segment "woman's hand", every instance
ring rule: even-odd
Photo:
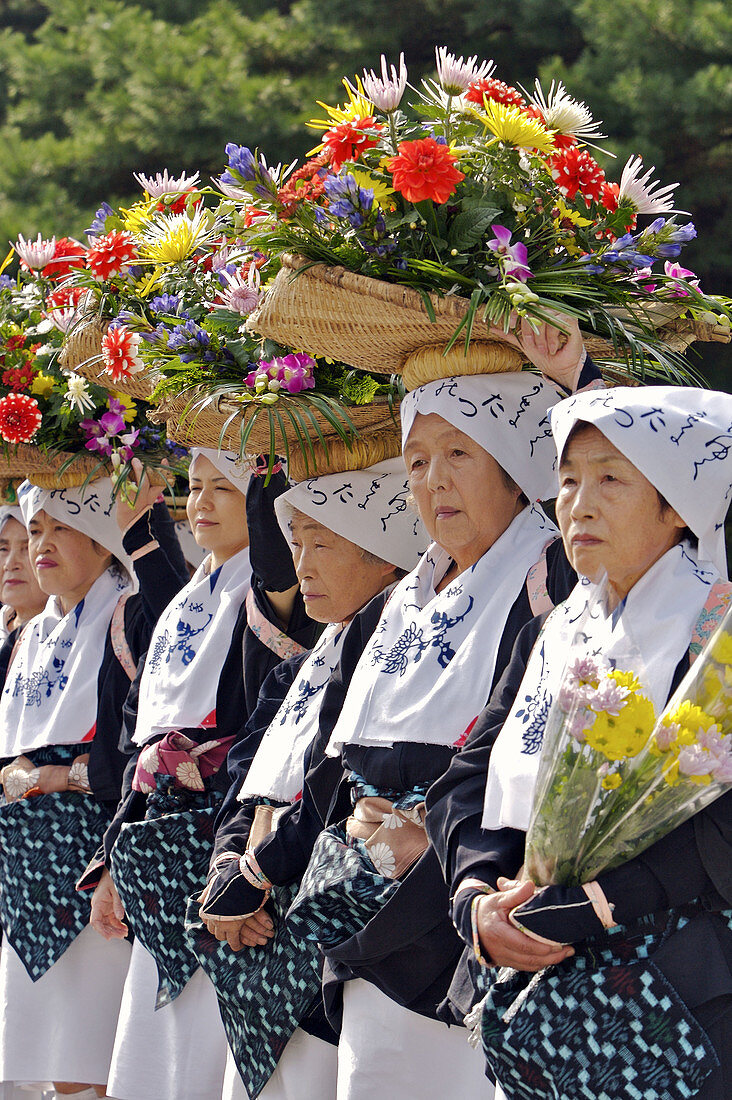
[[[132,527],[142,515],[149,511],[161,495],[161,489],[159,485],[152,485],[143,468],[141,461],[134,457],[131,463],[133,473],[129,484],[118,493],[116,500],[116,520],[121,532],[124,533]]]
[[[488,960],[495,966],[512,968],[517,970],[534,972],[555,964],[575,953],[572,947],[556,948],[536,941],[518,930],[509,922],[508,915],[510,911],[527,900],[533,895],[535,888],[532,882],[519,883],[513,880],[498,878],[498,892],[482,896],[477,903],[477,929],[482,949]]]
[[[108,870],[105,869],[92,897],[90,922],[93,928],[107,940],[125,938],[128,932],[127,926],[124,922],[125,910]]]
[[[43,765],[38,768],[38,776],[35,786],[28,792],[29,796],[35,794],[46,794],[64,792],[69,789],[69,777],[70,767],[66,765]]]
[[[246,917],[230,919],[218,919],[208,916],[201,916],[208,930],[220,942],[226,941],[235,953],[245,947],[264,946],[270,938],[274,937],[274,927],[271,917],[262,909]]]
[[[527,318],[521,318],[518,329],[505,334],[501,332],[501,339],[520,348],[532,364],[544,375],[571,392],[575,391],[584,360],[584,350],[583,339],[576,319],[560,312],[552,312],[561,329],[547,323],[540,323],[538,330],[534,329]]]

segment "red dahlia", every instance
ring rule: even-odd
[[[398,155],[387,162],[388,169],[392,172],[394,188],[409,201],[414,203],[428,199],[440,204],[445,203],[459,182],[465,178],[463,173],[454,167],[457,159],[446,146],[430,138],[401,142],[398,147]]]
[[[25,394],[11,393],[0,400],[0,438],[9,443],[29,443],[42,423],[42,418],[37,400]]]
[[[329,152],[333,171],[337,172],[346,160],[357,160],[362,152],[377,145],[377,140],[369,135],[369,131],[380,131],[384,126],[377,122],[373,116],[368,116],[339,124],[326,132],[323,136],[323,144]]]
[[[102,357],[105,369],[111,376],[114,381],[118,381],[144,369],[144,364],[138,354],[140,339],[139,335],[122,326],[117,326],[109,329],[102,339]]]
[[[469,85],[464,97],[468,101],[482,105],[484,97],[502,103],[519,107],[526,107],[524,98],[516,89],[497,79],[490,78],[477,80]]]
[[[79,242],[64,236],[56,241],[55,250],[53,258],[43,269],[43,276],[57,279],[64,278],[74,269],[84,266],[87,250],[85,246]]]
[[[573,147],[562,151],[551,157],[549,161],[552,176],[556,182],[559,189],[568,199],[573,200],[578,192],[587,200],[597,201],[601,198],[605,181],[604,172],[587,151]]]
[[[111,275],[119,273],[124,266],[134,262],[137,258],[136,248],[133,236],[129,231],[113,231],[105,235],[97,238],[89,249],[87,259],[89,268],[95,277],[104,281],[108,279]]]

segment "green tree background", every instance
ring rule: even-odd
[[[0,0],[0,243],[38,232],[79,235],[103,200],[115,204],[139,193],[132,172],[200,170],[203,178],[222,172],[226,141],[258,146],[270,161],[299,159],[317,139],[303,124],[316,113],[315,100],[341,101],[340,79],[377,65],[382,51],[394,62],[404,50],[412,83],[433,71],[435,45],[445,44],[454,52],[494,58],[500,78],[529,87],[538,74],[544,83],[558,77],[601,118],[619,161],[603,163],[611,178],[617,178],[627,156],[637,152],[665,183],[679,180],[678,203],[691,212],[700,236],[683,253],[683,262],[697,271],[706,290],[725,294],[732,246],[732,212],[727,200],[732,159],[732,10],[725,0],[361,0],[142,0],[135,4],[116,0]],[[705,347],[703,365],[710,380],[726,389],[727,349]]]

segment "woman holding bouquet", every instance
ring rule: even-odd
[[[690,389],[647,387],[577,395],[552,410],[552,427],[560,460],[557,514],[567,553],[582,579],[565,603],[549,616],[533,649],[541,625],[536,620],[521,632],[508,667],[466,745],[428,795],[428,829],[451,888],[454,922],[467,943],[477,986],[489,989],[481,1025],[489,1064],[510,1097],[691,1097],[722,1100],[732,1088],[732,796],[727,793],[629,861],[599,874],[585,886],[535,886],[519,880],[543,733],[577,626],[581,622],[581,655],[600,656],[621,670],[632,652],[645,693],[658,714],[689,668],[690,655],[711,632],[730,598],[722,527],[732,486],[732,398],[726,394]],[[608,598],[596,606],[593,585],[606,573]],[[490,967],[511,967],[508,978]]]
[[[7,762],[3,772],[4,801],[0,809],[0,911],[4,935],[0,963],[0,1080],[19,1083],[53,1081],[59,1095],[104,1093],[120,996],[129,957],[127,944],[99,944],[87,926],[89,905],[74,889],[78,876],[97,847],[116,806],[125,760],[118,747],[123,705],[135,667],[163,605],[182,584],[186,574],[166,508],[153,503],[159,491],[145,483],[132,510],[121,498],[115,506],[110,479],[99,479],[85,489],[43,490],[24,482],[18,493],[28,531],[30,557],[49,602],[21,631],[0,702],[0,758]]]
[[[301,802],[251,854],[261,876],[239,884],[240,913],[259,909],[268,883],[282,886],[301,879],[312,851],[306,878],[327,895],[311,904],[305,883],[290,917],[293,929],[324,945],[326,960],[326,1002],[331,1018],[342,1017],[337,1089],[339,1100],[355,1100],[381,1087],[389,1096],[414,1091],[434,1097],[483,1087],[478,1061],[465,1065],[463,1037],[435,1020],[436,1005],[443,997],[460,954],[460,944],[448,917],[448,900],[437,862],[427,849],[422,810],[425,790],[445,769],[508,658],[515,635],[537,605],[548,606],[568,593],[574,581],[548,517],[532,502],[549,495],[552,478],[547,415],[557,393],[533,374],[513,374],[439,379],[412,392],[402,404],[402,434],[408,477],[426,528],[434,541],[417,568],[388,597],[372,601],[354,620],[345,636],[340,662],[325,691]],[[359,912],[355,922],[347,900],[331,890],[330,855],[313,848],[322,827],[346,818],[353,804],[349,841],[373,836],[371,868],[380,860],[392,893],[381,911]],[[564,348],[555,329],[524,335],[527,352],[548,375],[565,369],[569,388],[597,377],[591,365],[581,378],[582,344],[577,329]],[[396,871],[389,829],[415,839],[409,864]],[[349,843],[344,841],[337,857],[349,862]]]

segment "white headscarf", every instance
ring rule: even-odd
[[[710,562],[700,561],[687,541],[669,549],[631,589],[620,609],[609,613],[598,597],[598,587],[583,577],[567,599],[550,614],[533,649],[515,701],[491,751],[482,822],[485,829],[511,828],[528,829],[541,749],[549,709],[560,688],[566,663],[585,654],[600,655],[624,671],[634,671],[641,680],[644,694],[652,699],[657,715],[666,702],[676,668],[688,649],[695,626],[719,574]]]
[[[115,517],[116,504],[112,497],[113,487],[110,478],[102,478],[91,482],[88,486],[54,490],[42,489],[25,481],[18,487],[18,501],[27,527],[32,517],[42,510],[52,517],[81,532],[107,549],[126,569],[130,578],[134,579],[133,565],[123,546],[122,536]]]
[[[539,377],[528,372],[512,372],[499,374],[452,377],[431,382],[408,393],[400,405],[403,449],[418,413],[426,415],[435,413],[476,441],[503,467],[532,502],[556,496],[556,456],[551,434],[549,411],[559,400],[557,392]]]
[[[365,469],[321,476],[304,481],[294,486],[276,500],[275,509],[280,526],[286,538],[291,539],[289,525],[294,507],[334,532],[393,565],[409,571],[413,568],[430,541],[418,515],[407,503],[409,487],[403,459],[397,458],[373,464]]]
[[[190,728],[211,728],[216,726],[216,699],[222,666],[231,645],[232,634],[242,604],[250,587],[251,573],[249,550],[247,546],[214,571],[210,573],[210,554],[199,566],[191,580],[171,602],[159,618],[150,643],[140,684],[138,712],[133,740],[140,745],[174,730]],[[196,448],[191,455],[204,454],[238,491],[245,495],[251,475],[249,468],[244,471],[235,453]]]
[[[19,506],[13,506],[8,505],[4,506],[0,506],[0,533],[9,519],[14,519],[25,527],[26,525],[22,512]]]
[[[558,454],[562,454],[571,430],[577,421],[592,423],[650,481],[699,539],[699,559],[713,562],[722,577],[728,578],[724,537],[724,521],[732,493],[732,394],[687,387],[645,386],[641,387],[621,387],[575,395],[561,402],[552,410],[551,423]]]

